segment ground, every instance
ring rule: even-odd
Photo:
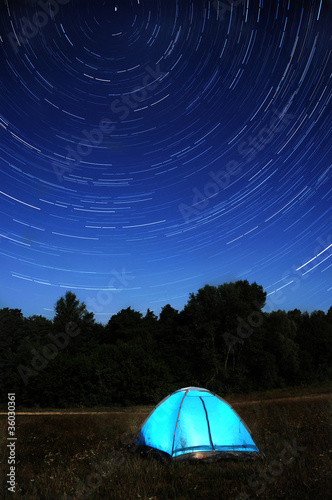
[[[226,398],[250,428],[253,439],[264,455],[264,460],[256,462],[177,463],[165,463],[133,453],[131,447],[142,423],[153,407],[119,408],[113,409],[101,408],[90,411],[85,409],[61,411],[52,409],[34,411],[21,409],[17,412],[16,447],[16,494],[9,492],[7,482],[9,449],[5,446],[8,426],[6,414],[0,415],[2,434],[1,461],[2,480],[1,489],[2,498],[47,499],[113,499],[117,500],[148,499],[228,499],[324,499],[332,497],[332,467],[331,398],[330,387],[286,389],[242,396],[230,396]]]

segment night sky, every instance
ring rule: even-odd
[[[1,280],[0,307],[20,308],[25,316],[39,314],[52,319],[54,303],[71,289],[100,322],[106,323],[111,315],[129,306],[144,313],[149,308],[157,313],[168,303],[181,310],[192,292],[204,286],[245,279],[262,285],[268,294],[266,310],[328,310],[332,303],[331,168],[329,164],[331,43],[332,8],[329,0],[192,0],[39,0],[0,0],[0,72],[0,228]]]

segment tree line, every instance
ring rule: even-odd
[[[215,286],[206,285],[196,293],[190,293],[188,302],[180,312],[168,304],[163,307],[158,318],[149,308],[145,315],[129,307],[112,316],[106,325],[96,322],[93,313],[87,311],[85,303],[79,301],[74,293],[69,291],[56,302],[53,321],[36,315],[25,318],[19,309],[0,309],[1,374],[1,400],[6,401],[8,392],[16,392],[18,405],[29,407],[64,407],[126,405],[155,403],[174,390],[186,386],[202,386],[226,397],[229,393],[271,389],[281,387],[330,381],[332,377],[331,349],[332,319],[332,306],[327,312],[315,311],[310,314],[299,310],[263,312],[267,294],[260,285],[246,281],[238,281]]]

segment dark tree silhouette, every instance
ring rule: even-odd
[[[0,309],[1,382],[0,394],[5,402],[7,392],[16,392],[21,406],[58,407],[156,403],[165,395],[180,387],[192,385],[204,386],[222,395],[232,392],[241,392],[317,382],[330,382],[332,378],[332,307],[326,315],[323,311],[315,311],[310,314],[298,310],[263,312],[266,295],[261,286],[247,281],[238,281],[217,286],[207,285],[190,295],[187,303],[180,313],[168,304],[162,308],[159,319],[149,308],[145,315],[129,307],[112,316],[106,326],[95,322],[93,314],[87,311],[84,302],[80,302],[73,292],[69,291],[56,302],[53,322],[41,316],[24,317],[20,309]]]
[[[84,322],[86,324],[90,323],[94,321],[94,314],[87,311],[86,306],[84,302],[80,303],[75,294],[71,291],[67,291],[64,297],[60,298],[55,305],[55,314],[53,322],[55,327],[56,328],[62,331],[65,331],[69,324],[75,324],[79,326]]]

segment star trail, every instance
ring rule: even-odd
[[[20,308],[25,315],[40,314],[52,319],[54,303],[68,290],[74,291],[101,323],[120,310],[130,306],[144,313],[149,308],[157,313],[168,303],[181,310],[190,294],[206,284],[215,285],[236,280],[256,281],[268,293],[266,310],[327,310],[332,305],[331,294],[332,259],[330,135],[331,63],[331,34],[332,8],[329,0],[153,0],[2,0],[0,10],[0,170],[0,227],[1,285],[0,307]]]

